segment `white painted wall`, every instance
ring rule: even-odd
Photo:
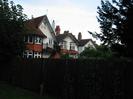
[[[93,48],[96,49],[94,45],[90,40],[84,47],[84,48],[87,47]]]
[[[84,51],[86,47],[88,47],[96,49],[94,45],[90,40],[88,43],[83,46],[79,46],[78,50],[79,52],[80,53]]]
[[[73,42],[74,42],[71,38],[67,36],[64,40],[65,42],[66,40],[67,46],[67,50],[70,50],[70,43]],[[78,51],[78,45],[77,47],[76,43],[74,43],[75,47],[75,51]]]
[[[83,50],[83,47],[79,46],[78,49],[78,50],[80,54]]]
[[[44,24],[44,22],[42,22],[39,27],[39,29],[48,37],[44,39],[43,40],[44,48],[47,43],[48,45],[48,47],[53,48],[54,41],[54,37],[53,37],[47,24]]]

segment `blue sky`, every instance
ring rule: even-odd
[[[95,31],[100,33],[99,24],[97,21],[96,16],[98,16],[97,11],[97,6],[100,6],[100,1],[102,0],[12,0],[16,3],[14,4],[21,4],[24,9],[24,13],[28,15],[28,18],[31,18],[32,14],[35,18],[36,17],[47,14],[47,15],[51,23],[53,19],[54,21],[55,19],[55,25],[60,25],[62,34],[65,30],[69,30],[72,33],[77,37],[78,33],[80,32],[82,33],[82,37],[86,39],[88,38],[92,38],[92,36],[87,32],[88,30],[93,32]]]

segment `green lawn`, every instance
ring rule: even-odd
[[[23,89],[17,88],[19,87],[15,87],[5,84],[1,84],[0,82],[0,99],[54,99],[56,98],[52,98],[47,96],[40,96],[37,94]]]

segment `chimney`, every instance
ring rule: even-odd
[[[78,40],[80,41],[82,39],[82,35],[80,31],[78,35]]]
[[[55,29],[56,36],[57,35],[61,34],[60,33],[60,29],[61,30],[59,25],[57,25]]]
[[[64,34],[68,34],[70,32],[68,31],[64,31]]]

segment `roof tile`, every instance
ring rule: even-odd
[[[27,33],[25,34],[29,33],[27,34],[32,34],[44,37],[46,37],[46,35],[44,35],[42,31],[38,28],[41,22],[45,16],[41,16],[41,17],[34,18],[26,21],[25,24],[26,30],[27,28]]]

